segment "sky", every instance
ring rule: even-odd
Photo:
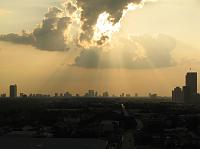
[[[84,94],[89,89],[94,89],[100,92],[108,91],[112,94],[118,95],[123,92],[133,94],[137,93],[142,96],[148,95],[148,93],[157,93],[162,96],[171,96],[171,90],[177,86],[183,86],[185,74],[191,67],[193,71],[200,71],[199,63],[200,47],[200,18],[200,4],[199,0],[161,0],[141,2],[134,0],[88,0],[84,1],[80,0],[42,0],[0,0],[0,93],[8,92],[9,84],[17,84],[19,92],[30,93],[38,93],[53,94],[56,92],[68,92]],[[133,5],[129,5],[132,1]]]

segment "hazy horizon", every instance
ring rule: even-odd
[[[152,93],[156,93],[162,96],[171,96],[171,90],[177,86],[183,86],[185,83],[185,74],[190,70],[200,72],[200,62],[199,58],[200,54],[200,27],[200,13],[198,13],[200,6],[199,0],[134,0],[118,1],[114,3],[114,0],[87,0],[83,1],[79,0],[43,0],[42,2],[38,0],[6,0],[0,1],[0,93],[8,93],[9,84],[18,84],[18,92],[28,93],[43,93],[52,95],[56,92],[61,93],[66,91],[83,94],[90,89],[98,90],[101,93],[108,90],[111,94],[119,95],[123,92],[133,95],[137,93],[142,96]]]

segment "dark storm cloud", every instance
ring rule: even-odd
[[[70,23],[70,18],[68,17],[58,17],[59,14],[60,16],[63,12],[63,11],[55,7],[51,7],[53,8],[50,8],[48,13],[46,14],[41,27],[37,28],[33,31],[33,35],[35,39],[35,46],[40,49],[49,50],[59,50],[57,51],[67,50],[66,39],[64,35],[64,32],[67,28]]]
[[[100,14],[106,12],[110,14],[110,16],[109,20],[115,24],[120,21],[121,17],[122,19],[123,11],[127,9],[128,4],[132,3],[137,4],[138,4],[143,0],[77,0],[77,3],[78,7],[82,9],[81,16],[81,21],[83,22],[82,26],[82,30],[83,32],[80,36],[80,40],[82,41],[86,41],[90,42],[93,36],[94,32],[94,26],[96,25],[97,21],[98,18]]]
[[[108,20],[114,25],[119,22],[122,18],[124,10],[126,10],[128,5],[132,3],[132,4],[139,5],[139,4],[147,1],[148,0],[68,0],[65,5],[63,10],[57,7],[53,7],[49,9],[48,13],[46,13],[44,18],[41,24],[30,33],[23,32],[21,35],[15,34],[0,35],[0,41],[9,41],[14,43],[23,44],[27,44],[32,45],[42,50],[55,51],[62,51],[70,49],[68,44],[74,41],[76,45],[86,46],[85,42],[91,44],[87,44],[91,46],[98,45],[104,45],[104,43],[110,39],[106,32],[101,35],[98,39],[94,41],[94,29],[100,14],[105,12],[109,14]],[[68,38],[63,34],[67,31]],[[69,24],[73,24],[72,27],[68,28]],[[76,38],[71,40],[72,37]]]
[[[125,48],[121,49],[119,50],[121,50],[120,54],[122,61],[120,61],[116,58],[114,56],[110,56],[114,53],[110,52],[112,51],[106,52],[102,49],[93,48],[91,49],[86,49],[81,52],[79,56],[75,59],[75,63],[74,66],[88,68],[120,68],[133,69],[154,68],[158,68],[167,67],[175,65],[175,63],[172,57],[171,53],[173,49],[174,49],[176,45],[176,41],[172,38],[168,36],[164,35],[159,35],[155,38],[151,36],[147,35],[143,35],[145,36],[133,37],[125,43],[124,41],[124,44],[126,48],[126,44],[132,44],[132,49]],[[146,56],[142,58],[137,58],[135,59],[133,58],[138,56],[133,52],[136,50],[136,44],[140,44],[144,49],[145,53]]]
[[[48,13],[45,14],[45,17],[43,21],[40,26],[39,25],[36,29],[35,28],[31,34],[23,32],[22,35],[14,34],[0,35],[0,40],[3,41],[9,41],[14,43],[23,44],[29,44],[34,46],[38,48],[43,50],[56,51],[56,50],[59,51],[67,50],[68,48],[66,44],[66,39],[64,36],[64,32],[67,28],[70,23],[70,18],[68,17],[63,17],[63,11],[60,9],[56,7],[53,7],[49,9]]]

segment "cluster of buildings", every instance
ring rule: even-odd
[[[177,87],[173,89],[172,94],[172,99],[174,102],[187,103],[196,103],[200,102],[200,93],[199,95],[197,91],[198,89],[198,81],[197,83],[198,79],[197,80],[198,75],[197,72],[188,72],[185,77],[185,87],[184,85],[181,89],[181,87]]]
[[[24,93],[19,93],[19,95],[18,97],[17,86],[15,83],[14,85],[10,85],[9,92],[9,97],[12,98],[22,97],[23,98],[29,97],[33,98],[42,97],[51,97],[51,95],[39,94],[32,94],[28,95]],[[92,90],[88,90],[84,95],[83,97],[110,97],[109,92],[106,92],[108,91],[102,93],[102,95],[99,94],[98,91]],[[53,97],[80,97],[80,95],[78,94],[74,95],[69,92],[65,92],[67,93],[55,93]],[[4,92],[0,97],[5,98],[3,97],[7,97],[7,96]],[[122,97],[126,97],[124,95],[124,92]],[[127,95],[129,95],[128,93]]]
[[[24,98],[28,98],[26,97],[33,98],[47,98],[54,97],[58,98],[63,97],[94,97],[92,98],[99,97],[107,98],[110,97],[115,97],[130,98],[134,97],[136,98],[140,96],[136,93],[132,96],[131,94],[125,93],[121,93],[119,96],[111,95],[110,94],[108,91],[103,92],[102,94],[98,93],[98,91],[94,90],[89,90],[82,96],[79,94],[78,93],[73,95],[73,94],[69,92],[61,93],[55,93],[54,96],[52,96],[48,94],[34,94],[32,93],[28,95],[24,93],[18,93],[17,86],[15,83],[14,85],[10,85],[9,90],[9,95],[8,97],[5,93],[1,94],[0,95],[1,98],[7,98],[5,97],[14,98],[18,98],[16,97]],[[174,96],[177,100],[182,99],[182,89],[178,87],[176,88],[175,88],[173,92]],[[156,98],[159,96],[155,93],[149,93],[148,96],[150,98]],[[190,82],[191,84],[194,82]]]
[[[92,90],[88,90],[87,94],[86,92],[84,96],[87,97],[97,97],[101,96],[99,93],[98,95],[98,91]],[[107,92],[103,92],[102,95],[102,97],[109,97],[109,93],[106,91]]]
[[[11,98],[15,98],[19,97],[24,98],[31,97],[35,98],[33,97],[50,97],[50,95],[40,94],[32,94],[28,95],[24,93],[19,93],[19,96],[18,93],[17,86],[15,83],[14,85],[10,85],[9,90],[9,96],[7,97]],[[4,93],[0,95],[1,98],[5,98],[8,96]]]
[[[15,83],[14,85],[10,85],[9,92],[10,90],[9,95],[9,97],[12,98],[16,98],[17,96],[17,86]],[[2,94],[1,95],[2,98],[6,97],[6,94],[4,93]]]
[[[52,96],[48,94],[32,94],[32,93],[28,95],[24,93],[19,93],[18,95],[17,86],[15,83],[14,85],[10,85],[9,90],[9,96],[7,97],[14,98],[20,97],[23,98],[28,98],[26,97],[35,98],[42,98],[40,97],[44,98],[47,97],[45,98],[54,97],[81,97],[78,93],[74,95],[73,94],[69,92],[61,93],[55,93],[54,96]],[[111,96],[108,91],[103,92],[102,94],[98,93],[98,91],[94,90],[88,90],[82,97],[106,97],[104,98],[109,97],[118,97],[114,95]],[[122,93],[118,96],[121,97],[132,97],[131,94],[128,94]],[[4,98],[8,96],[4,93],[0,95],[0,97]],[[135,97],[138,97],[138,95],[136,92]],[[149,94],[149,96],[150,97],[152,97],[151,94]],[[157,94],[156,95],[157,97]]]

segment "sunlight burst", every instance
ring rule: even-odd
[[[132,3],[130,3],[127,7],[127,9],[123,11],[123,13],[122,18],[118,21],[120,22],[115,23],[113,22],[113,18],[111,17],[109,13],[105,12],[99,15],[96,25],[94,28],[94,32],[93,41],[98,42],[96,41],[102,40],[102,36],[103,37],[109,40],[110,41],[112,37],[113,33],[118,32],[120,30],[121,26],[121,22],[124,17],[127,13],[127,12],[132,11],[138,8],[140,8],[144,5],[143,4],[139,5],[135,5]]]
[[[113,33],[119,31],[120,27],[120,23],[119,22],[115,24],[112,22],[112,18],[110,18],[110,14],[106,12],[105,12],[101,14],[100,14],[95,27],[94,38],[93,37],[94,41],[102,40],[101,39],[101,37],[104,36],[108,37],[109,40],[111,38]]]

